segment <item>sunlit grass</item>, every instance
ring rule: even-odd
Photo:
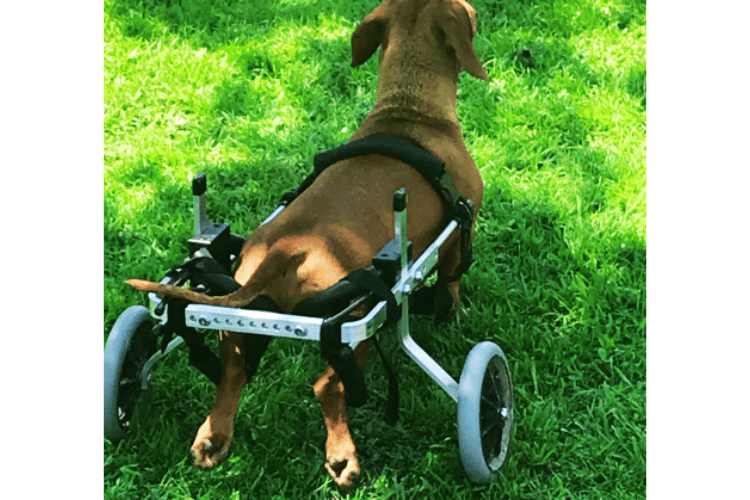
[[[366,471],[356,498],[640,498],[645,496],[645,376],[646,144],[645,3],[633,0],[507,1],[474,0],[479,20],[475,47],[490,75],[489,83],[461,74],[458,113],[467,145],[485,181],[485,200],[478,218],[474,265],[464,281],[465,306],[454,323],[435,329],[429,321],[413,321],[414,337],[457,378],[471,346],[484,339],[494,340],[508,354],[516,388],[517,421],[511,458],[497,481],[488,487],[474,487],[464,477],[458,452],[454,403],[413,363],[396,350],[391,357],[402,381],[401,422],[393,429],[381,421],[387,381],[377,358],[366,373],[372,396],[366,407],[352,411],[352,426]],[[313,154],[344,142],[373,108],[377,78],[377,57],[358,68],[350,68],[350,36],[357,23],[378,3],[337,0],[231,1],[107,0],[104,11],[104,249],[104,336],[124,308],[147,300],[124,284],[125,278],[158,278],[185,258],[186,239],[192,234],[191,177],[200,170],[208,174],[210,219],[230,223],[234,233],[250,233],[271,211],[282,193],[298,184],[311,169]],[[104,443],[105,498],[339,498],[322,465],[325,434],[318,404],[310,386],[324,366],[315,345],[274,340],[255,379],[243,393],[230,459],[215,471],[204,473],[190,466],[188,452],[193,435],[212,405],[213,386],[187,364],[185,352],[176,352],[161,365],[133,423],[134,432],[119,444]],[[396,347],[390,334],[381,333],[385,347]]]

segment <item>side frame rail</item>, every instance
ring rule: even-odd
[[[322,326],[324,319],[294,315],[199,304],[190,304],[185,308],[186,326],[203,329],[232,331],[240,333],[257,334],[319,341]],[[452,220],[437,238],[407,270],[392,289],[399,306],[408,295],[430,272],[437,265],[439,248],[448,239],[458,226],[456,221]],[[341,341],[348,344],[362,341],[372,336],[386,321],[386,301],[380,301],[363,319],[343,324],[341,328]],[[159,296],[153,294],[152,300],[160,301]]]

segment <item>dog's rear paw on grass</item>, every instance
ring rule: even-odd
[[[325,467],[331,477],[342,491],[350,491],[356,488],[359,481],[360,473],[360,466],[355,449],[347,450],[331,448],[328,452]]]
[[[206,439],[199,443],[193,445],[191,452],[194,458],[194,465],[204,470],[209,470],[219,465],[227,458],[229,449],[230,440],[219,437],[215,437],[211,439]]]
[[[194,464],[201,469],[206,470],[214,468],[223,462],[227,458],[232,437],[231,432],[228,435],[220,432],[212,432],[209,418],[198,431],[196,438],[191,448],[191,452],[194,458]]]

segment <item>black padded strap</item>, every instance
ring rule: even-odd
[[[169,309],[168,314],[168,321],[161,330],[165,333],[174,333],[182,337],[189,350],[189,363],[195,367],[215,384],[219,384],[223,370],[219,358],[205,344],[204,335],[198,333],[195,329],[186,326],[185,321],[185,312],[188,302],[182,299],[170,298],[168,304]]]
[[[341,343],[341,324],[343,320],[352,318],[344,318],[333,323],[323,322],[320,338],[321,354],[333,368],[343,384],[345,389],[345,394],[348,405],[356,408],[364,405],[368,399],[368,394],[363,374],[357,363],[351,346]]]
[[[381,277],[377,271],[370,269],[359,269],[349,274],[345,279],[365,289],[374,294],[376,298],[387,301],[387,317],[386,324],[396,321],[401,311],[391,290]],[[388,424],[394,426],[398,420],[399,408],[399,398],[398,381],[378,343],[374,335],[372,340],[381,358],[381,360],[389,378],[389,386],[388,399],[384,421]]]
[[[319,173],[328,166],[344,159],[371,154],[379,154],[400,160],[417,168],[426,176],[439,179],[445,171],[445,165],[444,161],[420,147],[405,140],[394,137],[373,135],[343,145],[334,149],[315,155],[314,160],[314,168]]]
[[[379,344],[375,336],[373,336],[372,340],[380,357],[389,379],[389,389],[386,410],[384,420],[388,425],[393,426],[397,423],[399,415],[399,398],[398,379],[396,374],[392,369]]]
[[[398,316],[399,310],[395,297],[390,289],[377,272],[369,268],[355,270],[343,279],[356,285],[369,292],[372,292],[378,299],[386,301],[387,305],[387,319],[386,324],[396,320]]]
[[[314,159],[314,172],[305,180],[304,187],[308,186],[320,172],[335,162],[348,158],[370,154],[378,154],[404,161],[420,172],[440,196],[449,218],[458,220],[461,232],[461,264],[449,281],[453,281],[468,271],[472,261],[471,227],[473,220],[473,208],[461,195],[456,187],[450,174],[445,167],[445,162],[422,148],[403,139],[394,137],[373,135],[347,143],[337,148],[317,154]]]
[[[314,158],[315,177],[331,164],[348,158],[372,154],[384,155],[407,163],[420,172],[424,178],[428,181],[440,196],[451,218],[455,215],[454,206],[461,197],[453,182],[449,172],[445,169],[445,162],[422,148],[403,139],[387,136],[373,135],[347,143],[334,149],[317,154]]]
[[[334,369],[344,385],[348,404],[352,407],[358,407],[366,404],[368,393],[362,372],[357,363],[352,350],[350,346],[342,343],[341,338],[341,325],[345,322],[355,320],[351,315],[337,316],[324,321],[321,330],[320,342],[322,355]],[[399,311],[395,297],[389,288],[375,270],[369,268],[356,270],[343,278],[366,292],[371,292],[376,298],[387,301],[387,322],[394,321]],[[396,397],[398,392],[392,392]]]
[[[459,267],[449,281],[453,281],[468,270],[472,262],[471,237],[470,230],[473,220],[473,208],[461,195],[455,185],[449,172],[445,167],[445,162],[421,147],[401,138],[388,136],[372,135],[342,145],[336,148],[314,155],[314,171],[307,176],[300,186],[284,194],[280,203],[286,206],[313,183],[323,170],[334,163],[349,158],[371,154],[383,155],[406,162],[422,174],[425,179],[437,192],[450,219],[456,219],[461,227],[461,239],[462,259]]]
[[[209,257],[196,257],[180,265],[180,270],[188,273],[188,277],[193,287],[201,284],[206,287],[206,294],[212,296],[228,295],[241,287],[231,276],[225,268],[214,259]]]
[[[293,314],[304,316],[321,317],[328,317],[337,313],[345,309],[352,301],[362,294],[362,289],[344,278],[332,286],[300,301],[293,310]]]
[[[446,321],[450,316],[453,303],[453,299],[445,283],[440,281],[432,286],[424,286],[418,289],[409,296],[410,303],[409,310],[410,314],[434,315],[434,324],[437,326]]]

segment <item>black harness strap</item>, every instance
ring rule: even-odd
[[[181,264],[180,269],[188,272],[192,286],[202,285],[206,287],[206,295],[215,296],[225,295],[233,292],[240,288],[240,285],[233,279],[228,270],[221,265],[218,261],[213,258],[206,256],[191,259],[185,263]]]
[[[397,423],[399,415],[399,399],[398,378],[396,374],[392,369],[375,336],[373,336],[372,340],[378,352],[389,379],[389,389],[385,417],[384,415],[384,420],[388,425],[393,426]]]
[[[398,318],[399,309],[394,295],[389,287],[375,270],[365,268],[356,270],[349,274],[344,279],[375,295],[380,300],[386,301],[387,305],[387,318],[386,325],[395,322]]]
[[[424,149],[408,141],[395,137],[374,135],[344,144],[336,148],[314,155],[314,171],[307,176],[298,188],[289,191],[282,196],[280,203],[286,205],[290,203],[300,194],[309,187],[323,170],[334,163],[349,158],[371,154],[379,154],[406,162],[420,172],[440,196],[450,219],[456,219],[459,224],[461,239],[461,261],[454,275],[446,278],[444,282],[452,282],[468,271],[472,263],[471,227],[473,219],[473,209],[469,201],[463,198],[455,186],[443,160],[435,156]]]
[[[377,272],[369,269],[359,269],[351,273],[344,279],[374,294],[377,299],[386,301],[387,305],[387,320],[384,326],[397,321],[402,311],[398,306],[395,297],[390,289]],[[399,399],[398,380],[379,345],[375,336],[371,337],[380,357],[389,379],[389,388],[386,412],[384,419],[387,424],[394,426],[398,420],[399,408]]]
[[[219,385],[223,369],[219,359],[205,344],[205,337],[194,329],[186,326],[185,321],[185,309],[189,303],[182,299],[170,298],[168,319],[167,323],[161,326],[161,333],[164,337],[163,349],[173,333],[182,337],[189,350],[188,361],[215,384]]]
[[[351,347],[341,342],[341,323],[357,319],[350,316],[344,316],[333,322],[324,321],[321,327],[320,343],[322,356],[334,369],[344,386],[346,399],[349,406],[354,407],[362,406],[367,402],[368,394],[363,374],[357,363]]]
[[[454,185],[450,174],[445,167],[445,162],[422,148],[402,139],[394,137],[374,135],[350,142],[331,150],[317,154],[314,158],[314,167],[316,176],[331,164],[348,158],[372,154],[384,155],[407,163],[419,171],[422,175],[432,186],[440,196],[452,219],[455,215],[454,205],[462,197]]]
[[[357,363],[352,350],[350,346],[342,343],[341,338],[341,327],[343,323],[360,319],[347,314],[334,316],[325,320],[321,327],[320,345],[322,355],[336,371],[344,386],[348,405],[352,407],[359,407],[365,404],[368,397],[368,393],[362,372]],[[353,284],[363,293],[371,293],[378,301],[383,300],[387,303],[387,324],[391,323],[397,319],[399,309],[394,295],[388,286],[373,268],[355,270],[343,279]],[[389,391],[389,409],[395,405],[397,419],[398,394],[397,389]],[[381,353],[383,360],[390,377],[392,373]],[[389,387],[393,387],[395,380],[392,376]],[[387,416],[387,420],[395,421],[394,417]]]

